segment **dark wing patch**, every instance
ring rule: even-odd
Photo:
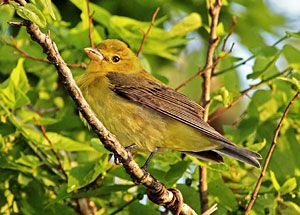
[[[228,140],[226,139],[207,123],[203,121],[203,116],[204,110],[202,107],[185,96],[168,87],[161,84],[153,80],[150,80],[141,76],[134,75],[130,74],[125,74],[113,72],[107,73],[107,77],[110,81],[112,89],[116,93],[121,96],[166,115],[198,130],[202,133],[215,140],[224,143],[229,144],[233,144]]]

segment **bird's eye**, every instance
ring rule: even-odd
[[[112,61],[116,63],[120,61],[120,57],[116,55],[114,55],[111,59]]]

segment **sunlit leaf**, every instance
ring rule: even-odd
[[[30,3],[28,3],[24,6],[20,6],[20,5],[16,3],[12,5],[15,7],[15,8],[18,15],[23,18],[37,24],[38,25],[43,28],[44,27],[47,25],[46,20],[43,14],[34,4]]]

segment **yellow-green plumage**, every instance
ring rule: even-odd
[[[116,135],[121,144],[125,146],[136,144],[142,149],[146,149],[152,152],[155,147],[159,147],[182,151],[202,151],[216,148],[217,144],[214,143],[193,128],[178,121],[158,113],[148,108],[136,104],[115,94],[109,87],[109,79],[99,73],[94,73],[87,76],[83,76],[78,82],[85,98],[95,112],[97,116],[112,133]]]
[[[98,117],[111,132],[115,134],[120,143],[125,146],[135,144],[141,149],[151,151],[156,147],[180,151],[211,160],[220,161],[219,153],[228,155],[237,159],[255,166],[259,166],[257,159],[261,158],[259,154],[238,147],[225,138],[202,120],[203,112],[203,108],[183,95],[171,89],[163,84],[148,73],[144,71],[139,60],[135,55],[123,42],[116,40],[107,40],[100,44],[98,48],[87,48],[85,50],[91,61],[85,74],[78,80],[78,84],[82,91],[85,98]],[[204,151],[206,154],[200,153]]]

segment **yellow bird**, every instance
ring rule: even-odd
[[[97,48],[84,48],[87,55],[91,60],[84,75],[78,80],[78,84],[85,98],[99,119],[117,138],[123,146],[130,146],[134,144],[141,149],[153,152],[157,149],[168,149],[183,152],[197,157],[201,159],[219,162],[223,162],[222,154],[257,167],[261,167],[257,159],[262,159],[259,154],[237,146],[223,136],[219,133],[207,123],[203,121],[203,115],[204,109],[199,105],[184,95],[176,91],[165,85],[144,70],[140,61],[124,42],[113,39],[104,40]]]

